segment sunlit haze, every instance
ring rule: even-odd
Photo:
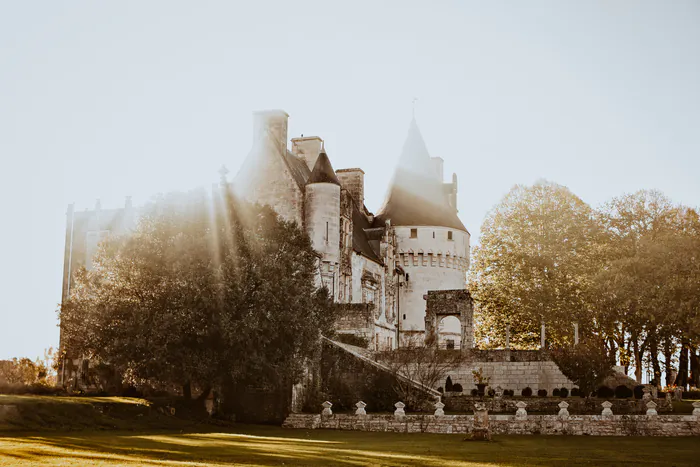
[[[459,178],[458,209],[475,245],[484,215],[515,184],[529,184],[543,178],[565,185],[593,207],[614,196],[644,188],[657,188],[676,202],[697,206],[700,199],[700,5],[697,1],[395,2],[100,1],[5,1],[0,6],[0,145],[3,207],[0,330],[0,358],[38,355],[59,342],[55,309],[61,297],[66,205],[75,202],[76,210],[92,209],[99,198],[103,208],[121,207],[129,194],[137,206],[157,193],[212,185],[224,163],[234,176],[253,143],[253,110],[284,109],[289,115],[289,137],[319,135],[335,168],[361,167],[365,172],[365,198],[369,210],[379,210],[404,143],[413,111],[431,156],[444,158],[446,179],[455,171]]]

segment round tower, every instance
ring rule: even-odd
[[[335,300],[337,295],[339,274],[338,267],[340,256],[340,183],[333,170],[327,155],[323,152],[318,157],[305,187],[304,210],[304,224],[314,249],[320,256],[319,280],[327,287]]]
[[[441,158],[431,157],[414,119],[410,126],[396,172],[384,204],[376,216],[376,222],[383,223],[390,220],[395,232],[397,243],[396,263],[401,266],[407,277],[400,288],[398,317],[402,342],[411,336],[424,337],[426,313],[426,299],[428,291],[466,289],[466,272],[469,265],[470,235],[457,214],[456,198],[457,186],[456,177],[449,183],[443,182],[443,162]],[[438,323],[441,347],[462,346],[459,321],[448,317]]]

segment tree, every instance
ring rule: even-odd
[[[69,352],[111,364],[129,384],[146,384],[164,387],[181,386],[184,396],[190,396],[193,386],[206,395],[212,387],[242,387],[253,384],[265,387],[278,387],[296,382],[302,373],[304,361],[319,350],[321,333],[329,333],[336,316],[325,289],[317,289],[314,281],[317,259],[307,235],[295,224],[281,220],[269,207],[251,205],[236,199],[229,193],[210,199],[200,193],[174,194],[156,199],[130,236],[110,239],[100,249],[92,270],[79,272],[71,298],[59,309],[63,342]]]
[[[481,228],[481,245],[474,249],[474,259],[470,274],[470,290],[477,303],[477,338],[484,347],[504,346],[507,325],[511,329],[511,345],[517,348],[538,348],[541,323],[546,323],[548,341],[556,343],[573,343],[573,323],[578,322],[582,333],[590,327],[585,296],[587,281],[596,265],[598,256],[597,248],[600,229],[594,218],[592,209],[562,185],[543,181],[531,186],[515,186],[503,200],[490,212]]]
[[[606,350],[603,341],[598,338],[591,337],[575,346],[564,346],[555,348],[551,352],[552,358],[564,375],[580,388],[580,392],[588,397],[601,383],[604,379],[612,374],[614,361]]]
[[[646,357],[653,368],[655,378],[659,383],[662,371],[658,356],[665,355],[667,380],[670,374],[672,358],[679,339],[691,328],[698,305],[693,297],[698,278],[696,257],[698,251],[697,214],[692,210],[674,205],[658,191],[641,191],[610,200],[599,212],[599,218],[605,229],[605,239],[602,243],[606,259],[591,280],[590,300],[598,332],[604,337],[612,355],[619,355],[621,364],[628,366],[634,363],[636,380],[641,382],[643,363]]]

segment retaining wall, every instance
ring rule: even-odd
[[[596,415],[571,415],[567,417],[560,417],[556,415],[528,415],[523,419],[519,419],[514,415],[488,415],[488,423],[491,434],[530,435],[538,434],[545,435],[637,436],[700,436],[700,416],[692,415],[614,415],[610,416]],[[384,432],[417,433],[453,433],[464,434],[472,432],[474,424],[474,415],[411,415],[397,416],[389,414],[350,415],[342,414],[322,415],[318,414],[292,414],[285,421],[282,427],[310,429],[331,429]]]

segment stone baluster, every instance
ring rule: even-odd
[[[613,404],[608,401],[606,401],[601,404],[603,408],[603,410],[601,414],[603,417],[609,417],[613,416],[613,412],[612,412],[611,408]]]
[[[694,408],[692,414],[693,415],[700,419],[700,401],[695,401],[697,402],[693,402],[692,405]]]
[[[570,415],[568,411],[569,404],[567,402],[561,401],[558,405],[560,409],[558,413],[558,417],[561,419],[568,419],[569,415]]]
[[[405,406],[406,405],[402,402],[400,401],[394,404],[394,405],[396,409],[394,413],[395,418],[396,417],[402,417],[406,415],[404,410]]]
[[[651,387],[647,385],[645,385],[642,390],[643,392],[642,400],[645,402],[647,402],[651,400],[652,398],[651,391]]]
[[[356,415],[367,415],[366,412],[365,407],[368,405],[362,401],[360,401],[355,404],[357,408],[357,409],[355,412]]]
[[[331,402],[327,401],[325,401],[322,405],[323,409],[321,414],[324,416],[329,416],[333,414],[331,408],[333,404]]]
[[[647,410],[646,415],[649,416],[654,416],[658,415],[658,413],[656,409],[657,408],[657,404],[650,400],[646,403]]]
[[[434,413],[435,416],[443,416],[445,415],[444,410],[445,404],[439,401],[433,406],[436,408],[436,409]]]
[[[515,419],[518,420],[526,420],[527,418],[527,413],[526,409],[527,405],[524,401],[520,401],[516,403],[517,410],[515,414]]]

